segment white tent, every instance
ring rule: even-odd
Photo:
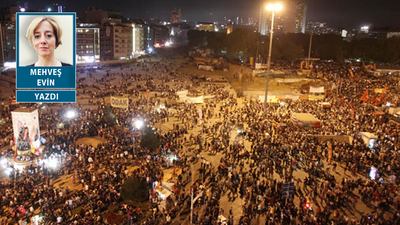
[[[186,101],[189,103],[194,103],[199,104],[204,103],[204,97],[202,96],[198,96],[200,97],[186,97]]]
[[[370,148],[374,148],[376,144],[376,140],[379,138],[374,134],[369,132],[360,132],[361,137],[363,140],[365,145],[369,147]]]
[[[292,119],[293,123],[294,123],[301,126],[314,127],[320,127],[321,125],[321,124],[320,120],[313,116],[312,114],[308,113],[292,113]]]
[[[312,93],[324,93],[324,86],[310,86],[310,88],[309,92]]]

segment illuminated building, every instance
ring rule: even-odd
[[[133,40],[132,46],[133,54],[138,53],[145,50],[145,24],[136,22],[132,24],[133,29],[132,34],[133,32],[133,36],[132,40]]]
[[[121,23],[121,20],[115,19],[116,20],[111,20],[103,25],[101,28],[100,33],[101,52],[100,57],[101,61],[119,59],[127,59],[132,57],[133,47],[133,30],[132,23],[127,24]]]
[[[171,24],[175,24],[183,22],[182,21],[182,16],[181,9],[177,9],[179,10],[173,10],[171,13]]]
[[[197,30],[203,31],[207,31],[211,32],[214,31],[214,24],[209,22],[199,22],[196,27],[199,29]]]
[[[272,11],[268,11],[265,6],[268,4],[263,4],[260,9],[258,32],[262,35],[266,35],[270,33],[270,29],[272,16]],[[284,10],[280,11],[275,12],[274,23],[274,33],[284,33],[285,31],[285,21],[283,12]]]
[[[303,2],[301,2],[297,4],[296,9],[295,24],[294,33],[305,33],[306,31],[306,21],[307,5]]]
[[[77,63],[81,63],[100,62],[100,28],[99,24],[95,23],[91,24],[92,23],[77,23],[76,34],[77,39],[76,44],[76,55]]]

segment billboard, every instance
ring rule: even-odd
[[[23,108],[19,108],[11,112],[12,116],[12,120],[14,137],[14,143],[16,144],[17,150],[19,155],[27,153],[33,148],[38,149],[40,146],[40,132],[38,110],[36,109]]]
[[[44,102],[48,103],[55,102],[76,102],[76,56],[75,52],[76,48],[76,17],[75,13],[28,13],[22,12],[16,14],[16,32],[17,47],[16,51],[17,55],[16,66],[16,90],[17,88],[16,102],[22,103],[25,102]]]

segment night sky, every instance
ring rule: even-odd
[[[182,9],[183,19],[190,21],[223,21],[225,16],[229,19],[233,19],[239,16],[245,18],[252,17],[258,19],[260,3],[267,1],[253,0],[130,0],[126,1],[120,0],[61,0],[57,1],[31,0],[27,2],[30,8],[45,9],[56,1],[61,5],[66,6],[67,11],[77,11],[79,17],[86,7],[92,6],[96,6],[104,10],[116,10],[121,11],[124,16],[134,18],[142,18],[146,19],[155,18],[163,20],[169,20],[169,12],[174,9]],[[308,6],[307,21],[312,21],[327,22],[331,27],[350,28],[359,28],[360,26],[367,25],[379,27],[384,26],[391,26],[400,27],[400,0],[304,0]],[[17,4],[16,0],[2,0],[1,6]],[[20,3],[25,1],[19,1]]]

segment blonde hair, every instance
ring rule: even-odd
[[[56,47],[63,43],[61,41],[62,31],[61,26],[59,22],[54,18],[52,17],[43,16],[39,16],[32,20],[27,30],[26,37],[28,39],[32,46],[33,46],[33,40],[35,31],[39,24],[44,21],[47,21],[52,25],[55,38],[56,38]]]

